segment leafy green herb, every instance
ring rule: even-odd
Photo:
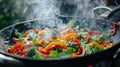
[[[19,30],[15,29],[15,35],[18,36],[19,39],[22,39],[24,35],[23,31],[22,33],[21,33],[17,31]]]

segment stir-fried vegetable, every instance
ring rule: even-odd
[[[78,19],[73,19],[72,21],[71,19],[67,25],[68,28],[74,28],[81,23],[79,22],[81,21],[76,20]]]
[[[117,31],[117,23],[114,23],[113,26],[113,30],[111,30],[108,32],[112,35],[115,35]]]
[[[58,30],[57,28],[53,29],[47,29],[49,28],[42,29],[38,29],[28,30],[24,32],[21,33],[16,30],[15,31],[16,36],[12,38],[15,42],[15,44],[8,49],[8,53],[16,55],[23,57],[27,57],[41,59],[62,58],[68,58],[73,57],[71,58],[86,56],[84,55],[88,55],[99,52],[108,48],[111,48],[113,45],[113,43],[109,41],[110,36],[108,35],[110,34],[103,34],[99,31],[90,29],[89,28],[85,28],[79,27],[81,29],[76,28],[80,23],[80,22],[76,20],[74,22],[73,20],[69,22],[67,26],[67,29],[63,30],[63,32]],[[114,30],[113,34],[117,33],[116,32],[116,24],[114,24]]]

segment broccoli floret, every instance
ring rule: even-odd
[[[67,25],[68,28],[74,28],[80,24],[79,20],[75,19],[73,19],[69,21]]]
[[[31,48],[30,46],[28,53],[27,52],[27,57],[37,58],[38,59],[42,59],[43,57],[42,53],[41,55],[36,49],[38,48],[36,46],[32,46]]]

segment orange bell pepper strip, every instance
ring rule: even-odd
[[[40,39],[39,43],[40,45],[40,46],[44,47],[45,41],[44,39]]]
[[[98,38],[98,40],[101,44],[105,45],[105,41],[101,38]]]
[[[57,39],[57,36],[53,35],[55,36],[51,36],[52,39]]]
[[[106,48],[110,48],[114,45],[112,44],[114,43],[108,42],[106,44],[102,38],[98,38],[98,39],[102,45],[103,44]]]
[[[105,47],[107,48],[107,49],[112,47],[113,45],[113,43],[109,43],[111,42],[107,43]]]
[[[104,48],[104,46],[99,44],[100,43],[94,42],[92,42],[92,46],[97,46],[102,49]]]
[[[49,45],[44,48],[48,51],[49,51],[57,47],[60,47],[64,49],[67,49],[67,45],[65,43],[61,42],[53,42],[49,44],[47,44]]]
[[[61,36],[61,39],[69,41],[73,39],[75,37],[77,37],[76,33],[71,33],[67,34],[63,36]]]
[[[38,48],[38,51],[42,53],[43,54],[49,54],[51,50],[55,49],[56,48],[60,48],[67,49],[67,45],[65,43],[61,42],[53,42],[49,44],[44,48],[40,48],[42,47]]]

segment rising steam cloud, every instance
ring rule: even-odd
[[[46,18],[51,17],[62,16],[60,15],[65,16],[74,16],[87,17],[91,17],[91,9],[93,8],[101,5],[99,1],[100,0],[15,0],[16,2],[16,7],[21,10],[22,10],[25,15],[27,18],[27,20],[35,19],[40,18]]]

